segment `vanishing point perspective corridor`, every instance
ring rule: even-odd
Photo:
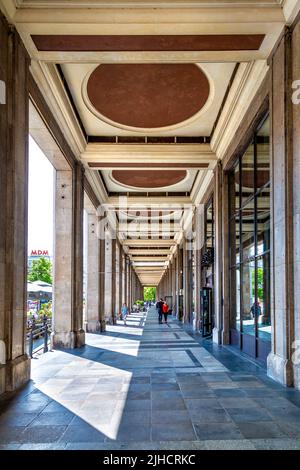
[[[32,381],[19,392],[1,403],[0,427],[4,430],[0,432],[0,448],[21,449],[294,449],[300,449],[300,392],[285,388],[267,377],[264,369],[255,364],[186,331],[172,318],[168,324],[158,324],[156,311],[153,306],[148,313],[130,314],[126,328],[123,323],[110,327],[101,335],[87,335],[86,345],[80,349],[48,352],[33,361]]]

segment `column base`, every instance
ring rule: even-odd
[[[30,379],[31,361],[29,357],[25,354],[13,360],[9,361],[5,364],[0,366],[0,394],[8,391],[15,391],[29,381]]]
[[[284,359],[273,353],[269,353],[267,360],[267,375],[278,382],[284,385],[289,386],[293,386],[293,365],[290,360]]]
[[[100,329],[101,327],[100,331],[102,332],[105,332],[106,330],[106,322],[104,319],[100,321]]]
[[[294,383],[294,387],[299,390],[300,390],[300,364],[294,364],[293,367]]]
[[[212,334],[212,338],[214,343],[219,345],[222,344],[222,330],[217,329],[219,328],[214,327],[213,330]]]
[[[51,349],[72,349],[79,348],[85,345],[85,330],[81,329],[77,331],[61,332],[52,332],[51,337]]]
[[[86,322],[86,332],[89,333],[97,333],[101,332],[101,326],[100,322],[95,320],[96,321],[94,321],[91,320]]]

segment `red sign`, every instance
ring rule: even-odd
[[[49,256],[49,254],[48,250],[32,250],[31,252],[31,256]]]

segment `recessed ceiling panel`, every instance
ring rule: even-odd
[[[229,51],[252,50],[258,50],[260,47],[264,38],[264,34],[223,34],[215,35],[210,35],[108,35],[32,35],[32,38],[38,50],[45,51]]]
[[[93,71],[87,81],[86,89],[88,101],[99,114],[113,123],[136,128],[150,129],[171,126],[187,120],[200,111],[207,101],[210,89],[209,82],[205,74],[197,65],[191,64],[102,64]]]
[[[155,170],[139,170],[135,171],[119,170],[112,170],[112,176],[116,181],[120,183],[131,187],[146,188],[156,188],[167,187],[178,183],[184,180],[187,176],[187,172],[183,170],[173,170],[167,172]]]

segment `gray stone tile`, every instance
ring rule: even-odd
[[[227,389],[214,389],[214,394],[215,392],[216,397],[221,398],[236,397],[240,398],[241,397],[245,397],[247,396],[245,392],[239,389],[229,388]]]
[[[144,392],[136,392],[129,390],[129,391],[126,398],[129,400],[150,400],[151,396],[151,395],[150,391]]]
[[[105,434],[102,433],[88,424],[84,425],[82,424],[80,425],[69,425],[65,432],[61,437],[59,441],[60,443],[77,442],[103,442],[106,437]]]
[[[22,432],[27,428],[23,427],[18,427],[6,426],[2,428],[0,428],[0,444],[15,444],[22,443]]]
[[[146,411],[150,411],[151,409],[151,400],[127,400],[124,407],[124,411],[141,411],[145,410]]]
[[[170,398],[166,400],[164,399],[158,399],[152,400],[152,409],[155,410],[182,410],[186,409],[185,403],[183,399],[181,398]]]
[[[190,411],[191,417],[194,424],[211,423],[222,423],[231,422],[231,418],[230,417],[225,410],[221,409],[216,409],[210,408],[212,409],[204,409],[195,411]]]
[[[31,422],[30,426],[34,426],[55,425],[69,425],[73,419],[75,415],[73,413],[69,412],[64,412],[62,413],[42,413]]]
[[[216,398],[206,398],[202,399],[187,399],[185,400],[186,406],[189,411],[200,411],[204,409],[214,409],[221,408],[221,406],[219,402]]]
[[[274,421],[267,422],[266,420],[262,422],[242,422],[236,423],[241,432],[243,436],[247,439],[271,438],[279,438],[284,437],[282,438],[288,437],[279,427]]]
[[[35,413],[15,413],[7,411],[7,412],[0,415],[0,428],[5,426],[12,427],[21,427],[28,426],[38,415]]]
[[[207,440],[239,440],[243,439],[243,435],[235,424],[231,423],[205,423],[203,424],[195,424],[194,426],[198,439],[206,441]]]
[[[151,387],[152,391],[162,391],[167,390],[165,391],[174,390],[179,390],[179,387],[177,383],[152,383]]]
[[[232,420],[238,423],[239,422],[245,422],[250,423],[248,422],[266,421],[270,421],[273,419],[272,418],[268,412],[261,408],[251,407],[246,409],[238,408],[227,408],[226,410],[230,416]]]
[[[165,423],[166,424],[172,424],[176,425],[178,423],[191,423],[191,419],[189,414],[188,411],[184,410],[176,410],[175,414],[173,410],[152,410],[152,423],[155,424]]]
[[[167,400],[173,398],[182,398],[183,396],[182,392],[179,390],[172,390],[168,391],[164,390],[160,391],[161,390],[155,390],[151,392],[151,393],[152,400],[154,401],[158,399],[162,399]]]
[[[119,428],[117,438],[118,441],[128,442],[129,441],[150,441],[150,429],[151,431],[150,425],[140,424],[134,423],[122,422]]]
[[[196,440],[196,436],[193,427],[191,423],[176,423],[176,425],[173,424],[161,423],[159,424],[152,424],[152,440],[167,441],[173,441],[192,440]]]
[[[67,427],[62,425],[38,425],[36,426],[32,426],[28,427],[24,430],[20,436],[22,443],[52,443],[59,440],[65,431]]]
[[[220,405],[226,409],[229,408],[237,408],[246,409],[254,407],[261,407],[260,403],[258,402],[254,399],[242,397],[243,398],[235,397],[227,397],[223,398],[219,398],[218,401]]]

